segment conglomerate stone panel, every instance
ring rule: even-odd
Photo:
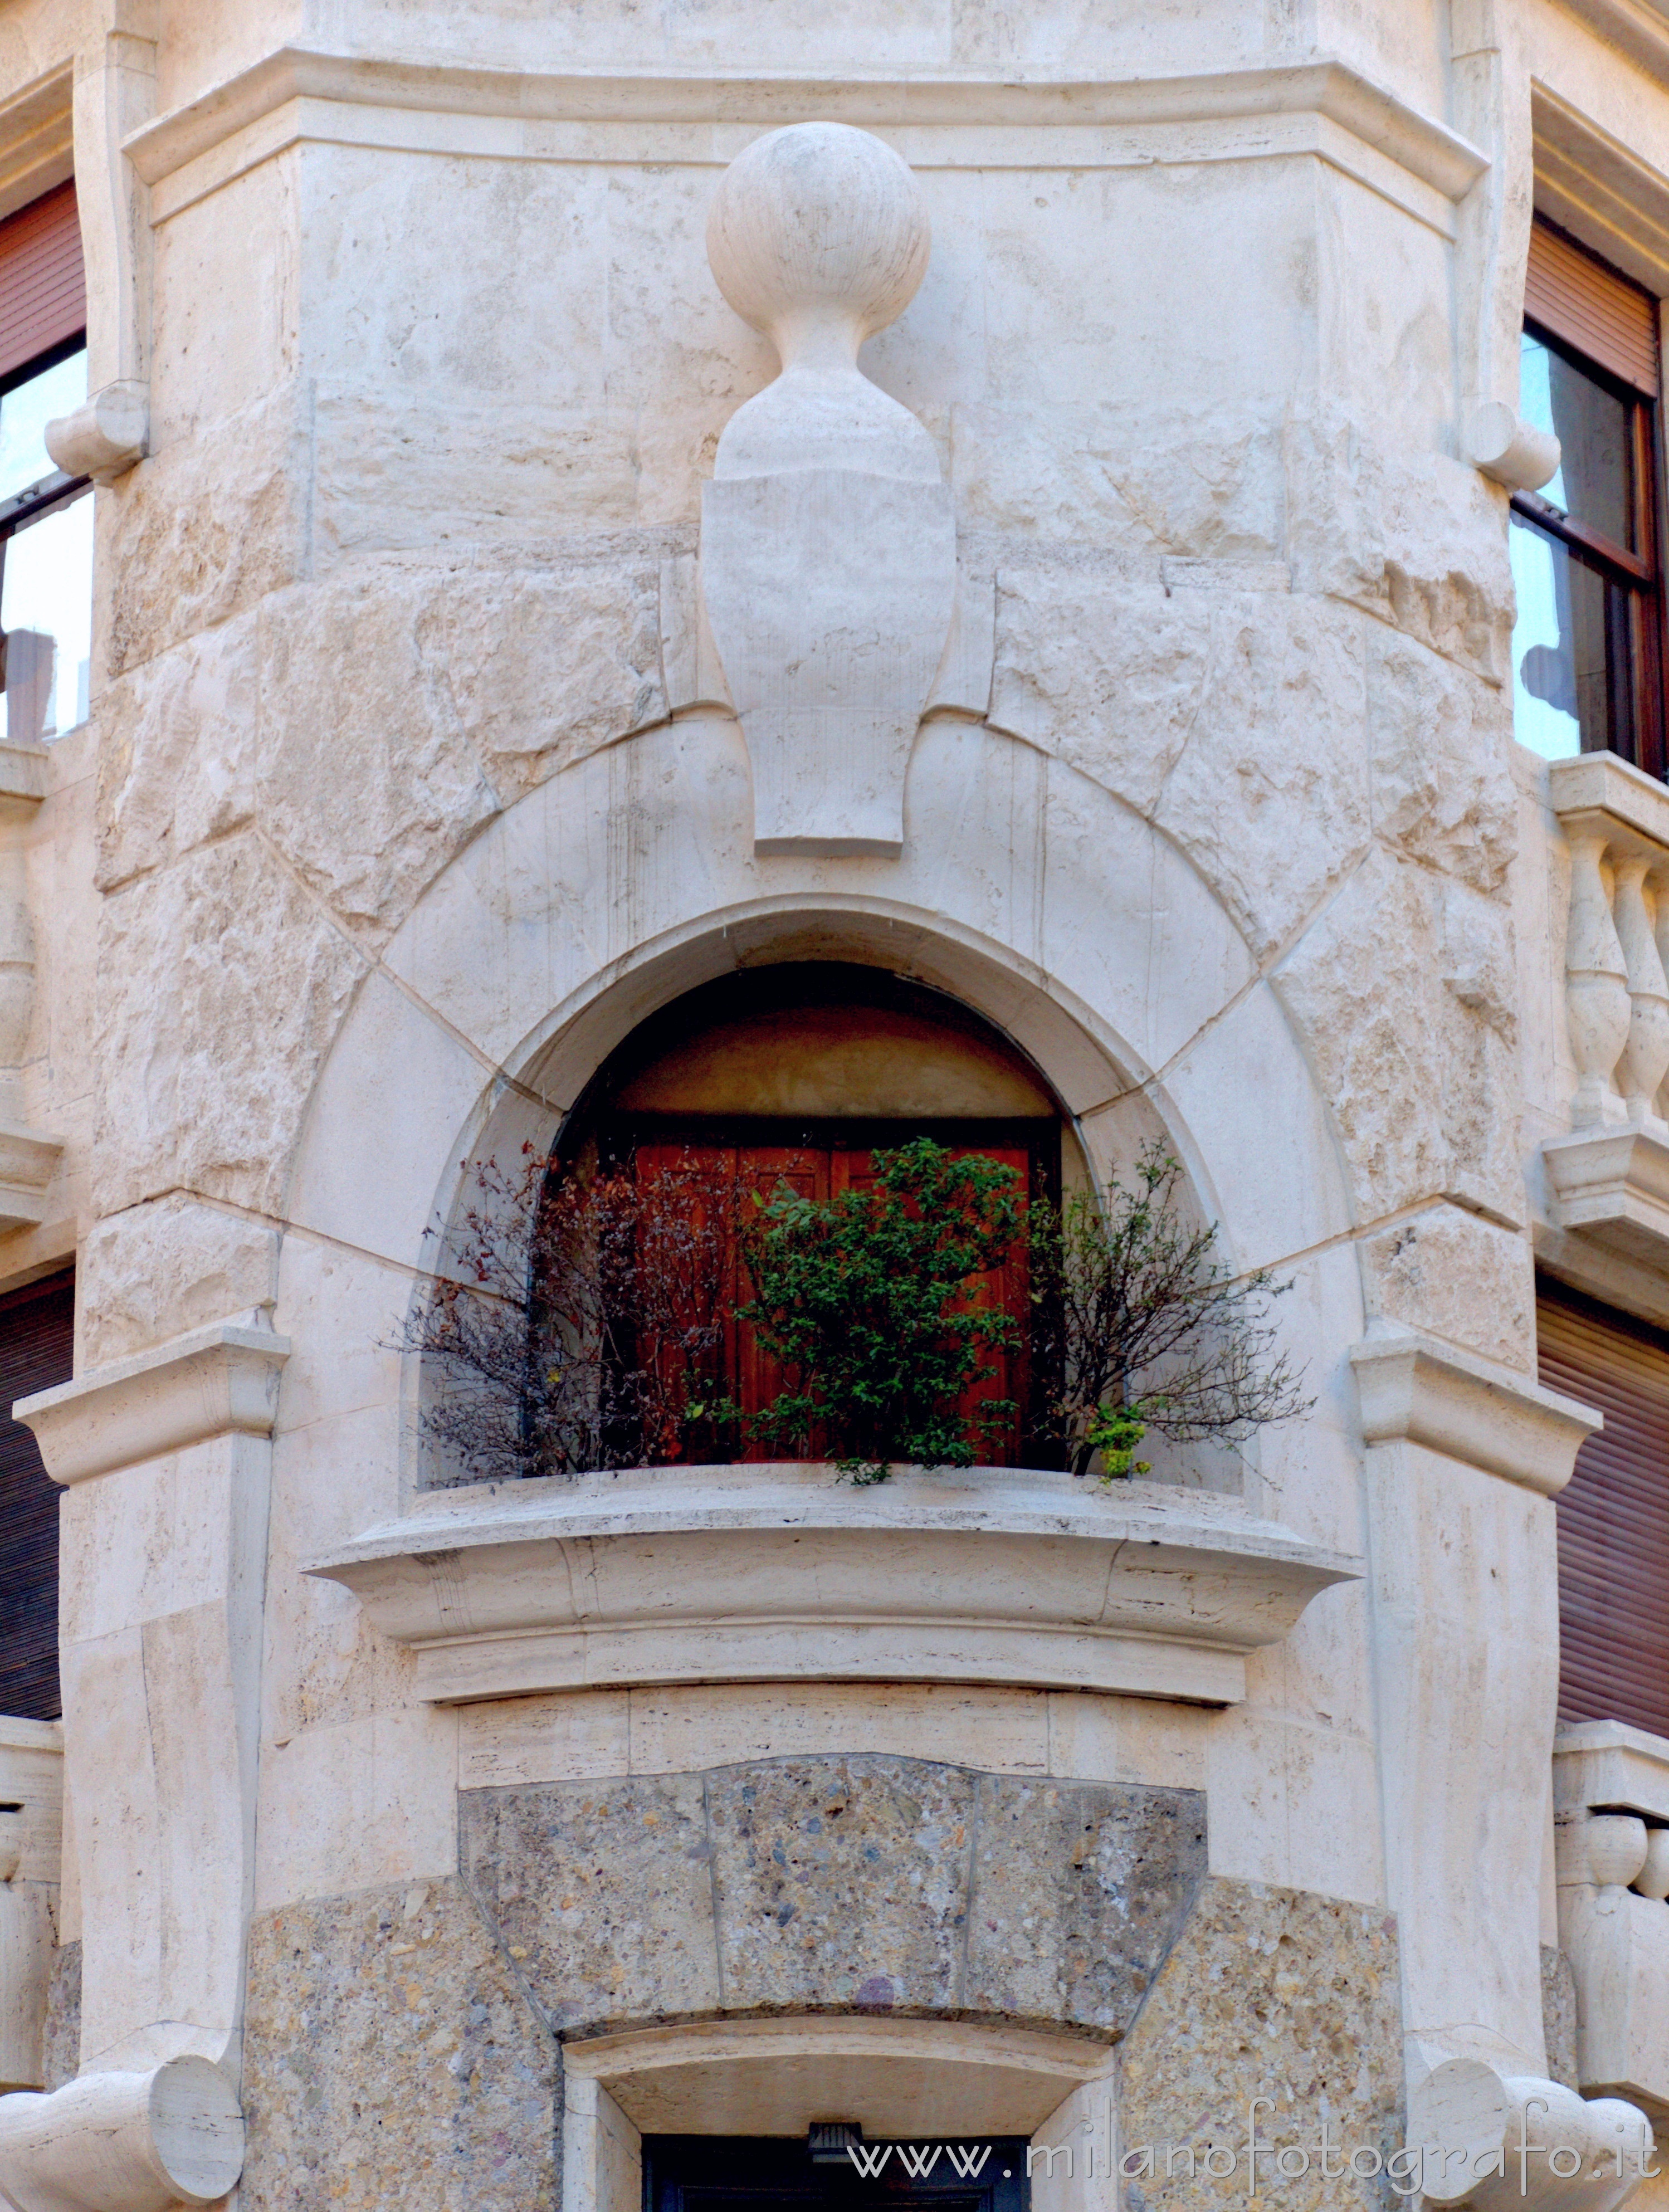
[[[1379,1909],[1267,1886],[1208,1880],[1121,2050],[1120,2143],[1126,2212],[1214,2212],[1252,2201],[1298,2212],[1394,2203],[1381,2169],[1402,2143],[1402,2069],[1398,1947],[1394,1921]],[[1248,2145],[1253,2124],[1261,2149],[1250,2180]]]
[[[78,1941],[60,1946],[55,1954],[48,1995],[43,2044],[43,2087],[50,2092],[75,2076],[79,2070],[82,2002],[82,1946]]]
[[[459,1882],[447,1879],[289,1905],[258,1919],[252,1929],[243,2095],[249,2143],[239,2199],[247,2212],[360,2211],[398,2205],[434,2212],[530,2212],[557,2203],[561,2063],[552,2039]]]
[[[1205,1869],[1204,1799],[1186,1790],[992,1777],[932,1761],[890,1756],[834,1755],[748,1762],[693,1776],[514,1787],[465,1793],[462,1814],[463,1872],[548,2021],[558,2033],[591,2032],[680,2016],[847,2008],[999,2019],[1096,2031],[1114,2040],[1126,2029],[1184,1920]]]

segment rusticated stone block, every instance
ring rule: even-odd
[[[1197,1792],[997,1777],[915,1758],[833,1755],[745,1762],[695,1775],[468,1791],[462,1801],[464,1872],[553,2027],[574,2033],[681,2015],[851,2008],[1004,2018],[1123,2034],[1180,1928],[1205,1871],[1204,1802]]]
[[[956,2002],[968,1913],[975,1778],[961,1769],[889,1758],[823,1758],[769,1762],[719,1770],[708,1778],[715,1899],[725,2002],[734,2007],[867,2006],[935,2010]]]
[[[79,2070],[82,2002],[82,1945],[77,1942],[60,1946],[54,1956],[43,2036],[43,2087],[49,2092],[74,2077]]]
[[[520,2212],[556,2198],[560,2066],[555,2045],[458,1882],[450,1880],[291,1905],[257,1921],[252,1931],[243,2100],[250,2134],[240,2201],[252,2212],[330,2204],[342,2212],[401,2203],[437,2212]]]
[[[565,2031],[610,2021],[707,2013],[720,2005],[707,1820],[701,1776],[673,1776],[474,1794],[463,1800],[463,1869],[552,2027]]]
[[[1206,1882],[1124,2046],[1120,2141],[1126,2212],[1181,2212],[1268,2200],[1291,2212],[1381,2206],[1388,2198],[1375,2165],[1401,2146],[1402,2076],[1396,1923],[1380,1910],[1275,1887],[1213,1879]],[[1257,2110],[1258,2182],[1248,2184],[1248,2134],[1253,2100],[1268,2100]],[[1328,2173],[1322,2172],[1322,2124],[1326,2124]],[[1217,2172],[1207,2172],[1207,2154],[1216,2152]]]
[[[968,2000],[980,2009],[1116,2032],[1129,2027],[1206,1872],[1204,1802],[1188,1793],[985,1775],[980,1779],[976,1863],[968,1945]]]

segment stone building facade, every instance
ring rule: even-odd
[[[1575,1312],[1648,1398],[1668,1358],[1669,799],[1660,781],[1655,300],[1669,295],[1669,22],[1654,0],[834,0],[819,11],[707,0],[0,0],[0,215],[20,222],[73,179],[86,357],[26,503],[0,508],[8,589],[29,574],[35,511],[93,517],[84,697],[27,711],[16,645],[0,768],[0,1293],[74,1278],[73,1376],[16,1395],[59,1505],[61,1706],[0,1721],[0,2193],[21,2212],[159,2212],[169,2203],[633,2212],[668,2142],[791,2143],[836,2120],[877,2141],[1029,2142],[1038,2212],[1390,2203],[1412,2145],[1434,2203],[1508,2201],[1490,2155],[1526,2140],[1538,2203],[1610,2208],[1669,2094],[1669,1741],[1629,1693],[1559,1733],[1560,1497],[1597,1429],[1591,1393],[1538,1377],[1553,1310]],[[1128,1486],[1011,1468],[911,1473],[859,1491],[821,1465],[704,1466],[484,1483],[436,1462],[409,1323],[452,1261],[483,1167],[558,1147],[634,1071],[646,1099],[757,1114],[770,1082],[819,1116],[1041,1120],[1069,1176],[1106,1182],[1162,1142],[1233,1270],[1290,1280],[1278,1323],[1311,1403],[1227,1457],[1171,1446]],[[1595,317],[1591,386],[1631,425],[1637,536],[1613,559],[1564,491],[1593,458],[1520,390],[1520,339],[1539,249]],[[1605,665],[1537,674],[1517,642],[1508,536],[1605,581]],[[1669,1601],[1630,1537],[1617,1617]],[[0,376],[3,406],[82,343],[61,336]]]

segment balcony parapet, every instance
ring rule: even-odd
[[[1594,752],[1553,763],[1549,773],[1550,799],[1569,847],[1571,876],[1564,977],[1567,1024],[1577,1077],[1570,1107],[1571,1133],[1543,1146],[1552,1212],[1558,1224],[1637,1258],[1658,1257],[1669,1249],[1669,788],[1612,754]]]
[[[1003,1468],[898,1472],[885,1486],[854,1490],[823,1465],[786,1463],[643,1469],[440,1491],[308,1571],[350,1588],[382,1633],[415,1652],[419,1693],[443,1704],[558,1688],[773,1679],[977,1681],[1124,1692],[1223,1705],[1242,1699],[1248,1654],[1284,1638],[1317,1594],[1362,1574],[1360,1561],[1326,1551],[1223,1496],[1138,1482],[1107,1491],[1063,1474]]]
[[[1598,1722],[1560,1730],[1553,1754],[1560,1942],[1570,1960],[1576,1990],[1578,2070],[1584,2093],[1621,2094],[1661,2120],[1669,2117],[1669,1741],[1615,1722]]]

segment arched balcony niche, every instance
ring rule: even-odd
[[[1320,1590],[1355,1576],[1356,1565],[1252,1511],[1242,1497],[1147,1480],[1106,1486],[1030,1464],[899,1471],[883,1486],[855,1492],[827,1463],[677,1464],[416,1490],[401,1521],[373,1530],[314,1569],[352,1589],[387,1636],[415,1650],[420,1693],[441,1703],[604,1684],[813,1679],[969,1680],[1108,1690],[1222,1705],[1243,1697],[1247,1655],[1283,1637]],[[1077,1034],[1078,1112],[1044,1071],[1050,1021],[1036,1023],[1044,1052],[1032,1054],[956,992],[876,963],[829,958],[864,938],[848,928],[811,963],[804,930],[787,933],[790,960],[720,966],[668,991],[592,1059],[588,1080],[572,1085],[573,1028],[552,1037],[532,1079],[501,1094],[476,1145],[477,1161],[514,1141],[575,1156],[633,1141],[657,1121],[689,1130],[708,1118],[744,1135],[817,1136],[826,1153],[922,1127],[962,1141],[1002,1136],[1041,1182],[1126,1166],[1159,1120],[1151,1101]],[[546,1100],[572,1087],[575,1108],[556,1115]],[[611,1008],[591,1011],[593,1040]]]

